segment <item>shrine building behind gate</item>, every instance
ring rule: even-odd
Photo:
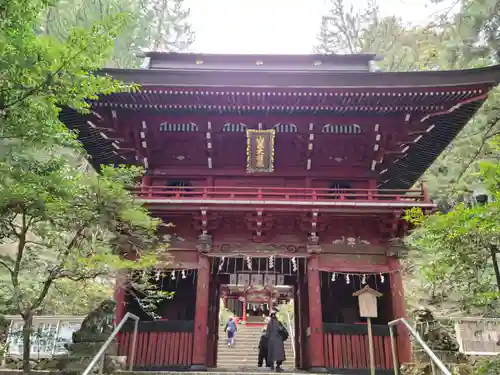
[[[373,55],[306,55],[302,56],[169,54],[149,53],[149,68],[134,70],[105,70],[101,73],[142,85],[137,92],[113,94],[92,102],[92,113],[84,116],[65,108],[61,117],[68,127],[77,131],[96,168],[103,164],[140,164],[147,170],[141,184],[134,191],[154,215],[174,224],[170,253],[173,259],[168,269],[158,272],[158,288],[176,292],[174,299],[162,303],[156,313],[162,318],[155,320],[140,309],[132,291],[117,289],[117,322],[129,310],[142,317],[135,366],[144,369],[204,369],[217,366],[218,316],[221,298],[237,297],[232,306],[243,319],[251,315],[243,309],[255,302],[269,308],[280,300],[294,299],[295,365],[299,369],[366,372],[369,366],[365,320],[359,316],[354,292],[367,285],[383,294],[378,303],[378,317],[374,322],[376,368],[379,374],[390,373],[393,366],[387,324],[391,320],[405,316],[400,240],[409,230],[402,217],[406,208],[419,207],[428,212],[435,208],[419,178],[486,100],[489,91],[499,82],[499,66],[471,70],[394,73],[371,72],[369,68]],[[411,350],[407,332],[399,331],[397,353],[400,363],[410,360]],[[119,340],[119,354],[129,355],[131,329],[126,327]]]

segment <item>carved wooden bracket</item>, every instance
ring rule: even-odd
[[[205,253],[207,253],[211,251],[212,247],[212,236],[208,234],[205,233],[198,236],[198,243],[196,247],[198,252]]]
[[[399,238],[394,238],[390,240],[389,241],[389,247],[387,248],[386,255],[388,256],[392,256],[397,258],[401,258],[407,251],[408,249],[403,239]]]
[[[319,244],[319,238],[317,235],[313,234],[308,237],[307,246],[307,252],[310,254],[317,254],[322,252],[322,249],[320,245]]]

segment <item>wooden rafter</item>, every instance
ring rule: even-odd
[[[307,163],[306,168],[308,171],[311,170],[312,166],[312,160],[314,144],[314,123],[310,123],[309,126],[309,139],[307,155]]]
[[[144,151],[144,154],[142,158],[143,164],[146,171],[149,167],[149,158],[148,160],[149,154],[149,150],[147,140],[147,125],[146,121],[143,120],[141,123],[141,130],[140,134],[141,146]]]
[[[212,132],[212,125],[210,121],[208,121],[207,124],[206,140],[207,154],[207,164],[209,169],[213,169],[213,153]]]

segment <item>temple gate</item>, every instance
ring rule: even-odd
[[[218,55],[149,53],[150,68],[135,70],[107,69],[103,73],[142,86],[137,92],[113,94],[92,102],[92,113],[84,117],[67,108],[60,115],[69,128],[79,130],[79,137],[91,155],[94,166],[125,163],[142,165],[147,170],[141,184],[133,190],[154,215],[176,225],[170,230],[172,263],[158,274],[158,288],[177,292],[172,300],[161,302],[155,319],[140,310],[140,296],[129,290],[117,290],[117,321],[129,310],[142,317],[135,367],[148,370],[183,369],[204,369],[216,367],[220,301],[230,305],[243,321],[259,320],[245,309],[261,305],[264,315],[280,300],[294,299],[296,368],[311,370],[365,371],[369,368],[366,324],[359,316],[353,292],[367,285],[383,293],[374,327],[376,368],[379,374],[390,373],[392,366],[387,321],[405,316],[403,283],[399,258],[404,249],[399,241],[409,229],[402,217],[406,208],[419,207],[426,211],[435,209],[422,184],[417,186],[417,180],[484,102],[489,91],[499,82],[500,67],[461,71],[390,73],[370,72],[369,67],[374,55],[290,56]],[[411,351],[408,335],[402,331],[398,335],[398,359],[404,363],[410,359]],[[126,326],[119,339],[119,354],[130,355],[131,328]]]

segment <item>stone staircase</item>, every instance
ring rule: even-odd
[[[257,368],[258,356],[258,346],[260,337],[263,327],[255,326],[240,326],[236,335],[233,346],[228,346],[224,326],[220,326],[217,359],[217,368],[222,369],[240,369]],[[291,335],[285,342],[285,346],[286,360],[282,366],[286,369],[293,369],[295,366],[295,358],[293,354]]]

